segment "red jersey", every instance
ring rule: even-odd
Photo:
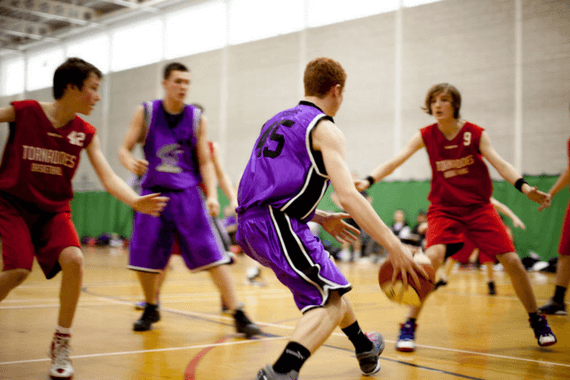
[[[428,199],[433,206],[454,207],[463,207],[490,203],[493,187],[489,172],[479,149],[481,136],[484,129],[467,121],[454,139],[448,140],[439,129],[436,123],[421,129],[423,141],[429,156],[432,173],[431,189]]]
[[[12,197],[34,205],[45,212],[55,212],[70,211],[69,201],[73,198],[73,193],[71,181],[79,163],[81,150],[90,144],[96,132],[94,127],[77,116],[68,124],[58,129],[54,128],[38,102],[31,100],[12,102],[15,112],[15,121],[10,124],[10,135],[5,149],[0,171],[0,192],[7,193]]]

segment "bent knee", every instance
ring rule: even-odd
[[[31,271],[27,269],[21,268],[17,268],[19,269],[14,269],[6,271],[5,273],[7,273],[9,277],[10,281],[13,285],[13,287],[18,286],[25,281],[26,277],[27,278]]]
[[[58,260],[63,270],[70,269],[77,270],[83,268],[83,255],[80,249],[76,247],[68,247],[62,251]]]

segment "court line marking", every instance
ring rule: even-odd
[[[565,364],[501,355],[471,351],[424,345],[417,345],[415,346],[429,349],[483,356],[509,360],[514,360],[539,364],[570,368],[570,364]],[[116,355],[121,355],[168,351],[209,347],[217,344],[204,344],[204,345],[146,350],[130,351],[72,356],[71,358],[85,358]],[[180,315],[204,319],[211,322],[214,319],[233,322],[233,318],[229,317],[165,308],[161,307],[162,311]],[[102,301],[115,304],[128,305],[132,306],[132,303],[117,297],[103,296],[99,296],[91,293],[84,287],[81,291]],[[262,340],[272,340],[285,339],[289,337],[280,337],[276,338],[267,338],[235,342],[222,343],[218,345],[226,345],[250,343],[256,342]],[[272,327],[291,330],[297,327],[264,322],[255,321],[260,326]],[[0,365],[29,363],[47,361],[51,359],[31,359],[23,361],[0,362]],[[345,337],[344,334],[334,332],[330,335]],[[384,340],[389,343],[396,343],[392,340]],[[384,358],[388,360],[396,360],[398,359]],[[405,364],[410,364],[403,361],[401,362]],[[339,347],[329,346],[335,348]]]

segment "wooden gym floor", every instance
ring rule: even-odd
[[[190,274],[178,257],[174,258],[161,297],[161,319],[150,332],[138,333],[132,331],[132,324],[141,314],[132,305],[142,299],[140,287],[134,273],[126,269],[127,253],[124,249],[84,247],[85,267],[84,288],[75,318],[72,345],[72,355],[76,380],[99,379],[141,379],[252,380],[263,365],[274,362],[282,350],[300,315],[289,293],[266,268],[263,274],[267,287],[247,285],[244,280],[249,260],[241,255],[231,268],[241,301],[246,302],[246,311],[263,329],[267,336],[249,341],[235,334],[232,319],[220,312],[220,298],[207,273]],[[405,354],[395,351],[394,344],[407,312],[406,308],[388,301],[377,285],[378,264],[340,263],[340,267],[353,285],[353,290],[348,294],[363,329],[381,331],[387,343],[381,358],[382,370],[374,377],[378,379],[502,379],[570,379],[570,325],[568,316],[550,316],[549,321],[560,342],[549,348],[538,347],[524,310],[515,296],[505,272],[495,272],[498,296],[488,296],[484,272],[476,270],[455,270],[449,284],[432,295],[421,316],[416,336],[417,351]],[[36,266],[29,278],[0,304],[0,379],[46,379],[49,368],[48,349],[57,319],[60,276],[49,282]],[[301,370],[301,379],[362,379],[350,343],[338,328]],[[546,301],[554,289],[554,274],[529,273],[540,305]]]

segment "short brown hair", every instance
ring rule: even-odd
[[[307,64],[304,74],[304,82],[305,96],[316,96],[322,99],[335,85],[340,85],[343,89],[347,76],[342,66],[336,61],[330,58],[324,58],[322,57],[314,59]]]
[[[189,70],[186,66],[181,63],[177,62],[173,62],[169,64],[164,68],[163,77],[163,79],[167,80],[172,72],[175,71],[189,72]]]
[[[452,105],[454,109],[454,118],[458,119],[460,116],[461,101],[461,97],[460,93],[456,87],[448,83],[441,83],[432,86],[428,91],[425,100],[425,105],[421,108],[428,114],[432,115],[431,104],[434,97],[438,95],[443,93],[447,93],[451,96],[452,100]]]
[[[54,74],[52,91],[54,99],[58,100],[62,98],[68,85],[75,85],[80,92],[83,88],[84,81],[90,76],[91,72],[101,80],[103,75],[99,69],[92,64],[74,56],[73,58],[69,58],[57,68]]]

